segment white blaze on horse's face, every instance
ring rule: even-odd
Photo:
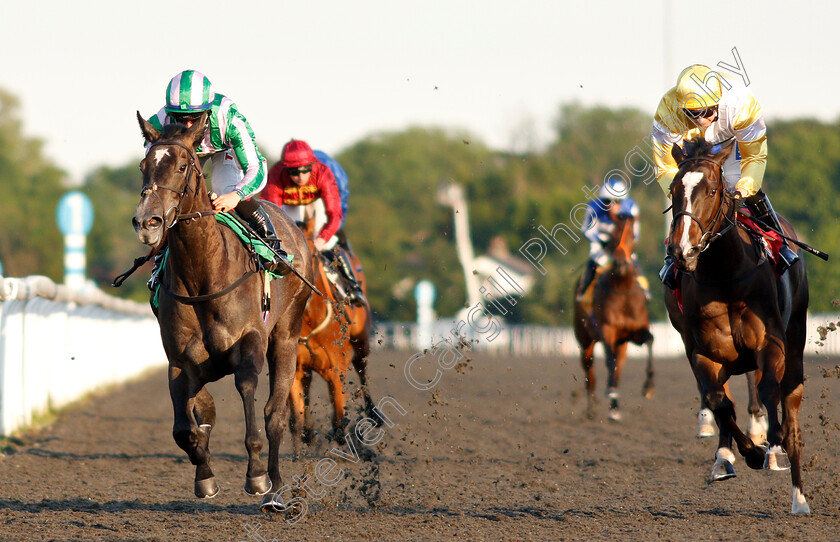
[[[169,148],[156,148],[153,157],[154,162],[157,167],[163,159],[169,156]]]
[[[684,189],[684,211],[687,213],[692,213],[692,199],[694,190],[703,179],[703,173],[698,171],[689,172],[684,175],[682,180]],[[679,244],[683,254],[687,254],[693,246],[689,237],[689,231],[692,220],[689,215],[685,215],[681,217],[684,222],[682,236]]]

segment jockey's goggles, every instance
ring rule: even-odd
[[[712,106],[707,108],[697,109],[683,109],[683,112],[689,117],[694,119],[705,118],[709,118],[714,116],[718,111],[718,106]]]
[[[285,168],[290,177],[293,176],[298,176],[304,174],[310,173],[312,170],[312,165],[296,167],[291,167]]]

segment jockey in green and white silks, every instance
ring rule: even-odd
[[[166,102],[159,112],[148,120],[158,130],[170,123],[179,122],[189,126],[198,120],[205,111],[209,113],[203,138],[196,149],[202,168],[208,159],[212,160],[211,184],[213,209],[220,212],[236,211],[268,244],[276,252],[274,261],[266,262],[266,268],[273,271],[285,265],[285,253],[281,248],[269,216],[256,199],[250,199],[263,189],[267,180],[267,168],[265,159],[258,149],[252,128],[231,99],[214,91],[211,83],[205,75],[195,70],[186,70],[175,75],[168,84],[166,91]],[[149,286],[152,290],[156,285],[159,259],[157,258]],[[147,143],[147,153],[151,145]]]
[[[220,196],[236,191],[243,200],[261,191],[265,187],[267,171],[266,161],[258,149],[253,131],[246,118],[241,114],[233,101],[220,93],[215,93],[209,80],[202,73],[192,70],[187,70],[176,75],[169,83],[166,94],[166,103],[157,114],[148,120],[158,131],[165,125],[175,121],[189,123],[192,117],[197,119],[203,111],[209,111],[208,124],[202,141],[196,150],[204,165],[208,156],[212,156],[213,168],[211,182],[213,191]]]

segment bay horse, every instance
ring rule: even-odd
[[[303,223],[299,223],[311,251],[316,286],[325,296],[312,296],[307,303],[303,318],[302,332],[297,347],[297,366],[291,396],[292,409],[291,424],[295,457],[301,456],[301,443],[312,444],[315,434],[313,420],[310,409],[310,392],[313,372],[318,373],[327,383],[333,408],[332,428],[327,438],[343,443],[344,431],[348,423],[343,377],[352,365],[359,377],[360,392],[363,397],[366,416],[374,420],[379,420],[379,416],[374,416],[374,404],[369,393],[366,367],[373,324],[372,312],[367,302],[362,306],[351,305],[335,298],[327,274],[340,273],[314,248],[315,230],[315,217],[310,215]],[[366,299],[366,282],[358,257],[347,251]]]
[[[633,256],[635,245],[634,230],[635,218],[622,213],[615,218],[615,228],[607,249],[612,261],[595,280],[591,313],[576,299],[574,306],[574,333],[581,350],[581,362],[586,375],[585,384],[587,395],[587,416],[592,419],[595,414],[595,390],[594,347],[600,341],[604,348],[608,377],[606,395],[610,399],[609,420],[621,421],[618,389],[621,373],[626,360],[628,342],[648,346],[646,377],[642,392],[644,397],[649,398],[654,394],[652,345],[653,339],[650,328],[645,292],[638,283],[638,276]]]
[[[801,467],[802,435],[799,422],[799,410],[804,391],[803,355],[806,338],[806,317],[809,295],[804,262],[793,266],[778,280],[772,262],[754,236],[739,226],[739,202],[723,183],[721,166],[734,148],[733,143],[713,146],[702,140],[672,146],[672,155],[679,165],[679,171],[670,187],[672,218],[667,250],[674,258],[681,275],[678,291],[665,288],[665,301],[671,323],[681,335],[704,405],[712,410],[719,432],[719,441],[710,481],[724,480],[734,476],[732,444],[733,439],[750,469],[791,470],[792,494],[791,513],[808,514],[810,510],[802,490]],[[758,394],[767,412],[769,449],[755,443],[740,430],[736,422],[734,403],[726,385],[730,376],[755,371]],[[787,236],[796,239],[792,226],[780,217]],[[782,419],[780,423],[778,408],[781,402]]]
[[[205,385],[232,373],[243,403],[246,427],[244,443],[249,457],[244,492],[259,496],[283,485],[279,465],[279,451],[289,412],[289,394],[295,374],[297,340],[300,335],[302,315],[311,290],[294,272],[279,280],[268,280],[236,233],[216,221],[195,150],[203,135],[207,114],[189,128],[181,124],[169,124],[159,131],[137,113],[143,137],[152,145],[140,165],[144,182],[133,223],[141,243],[155,247],[168,243],[167,263],[161,273],[161,289],[157,314],[163,346],[169,362],[168,379],[174,414],[173,437],[195,466],[194,494],[200,498],[212,498],[220,491],[209,463],[209,436],[217,417],[213,400]],[[284,248],[293,258],[295,270],[311,282],[313,274],[310,251],[298,227],[275,205],[264,203]],[[269,397],[264,409],[265,428],[269,446],[268,471],[260,456],[262,442],[255,416],[255,392],[261,370],[268,363]],[[270,507],[279,505],[275,497]],[[269,308],[263,300],[269,296]]]

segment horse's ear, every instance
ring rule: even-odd
[[[204,111],[198,119],[190,127],[187,132],[187,137],[192,143],[192,147],[197,147],[204,135],[205,129],[209,114],[209,111]]]
[[[136,114],[143,136],[147,142],[152,143],[156,142],[160,137],[160,132],[150,123],[143,118],[138,110]]]
[[[686,156],[684,150],[678,144],[674,143],[671,149],[671,154],[674,159],[678,164],[684,160]]]

